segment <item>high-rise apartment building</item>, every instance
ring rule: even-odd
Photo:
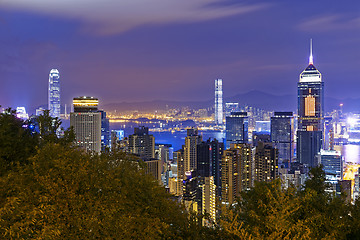
[[[248,120],[247,113],[245,112],[232,112],[230,116],[226,117],[226,149],[230,148],[230,144],[235,143],[247,143],[248,141]]]
[[[48,108],[50,111],[50,116],[60,118],[60,75],[58,70],[56,69],[51,69],[49,76],[49,80],[48,97]]]
[[[84,97],[74,98],[73,101],[74,112],[70,113],[70,125],[74,128],[75,134],[76,144],[81,147],[88,151],[95,152],[101,152],[101,114],[98,110],[98,100],[97,98],[82,96]]]
[[[254,180],[258,181],[262,181],[269,182],[277,178],[278,176],[278,150],[272,146],[272,143],[265,143],[260,141],[257,146],[256,149],[254,167],[255,165],[255,173]]]
[[[222,195],[221,193],[223,203],[226,203],[231,205],[235,200],[238,195],[239,197],[240,189],[240,175],[239,177],[240,168],[239,155],[236,149],[229,149],[224,151],[222,162]]]
[[[293,112],[275,112],[273,117],[271,117],[271,141],[274,147],[278,149],[278,159],[279,165],[287,165],[288,168],[293,157],[294,133],[293,127],[294,125]]]
[[[254,164],[254,151],[250,144],[231,144],[230,149],[224,151],[222,159],[222,193],[221,198],[223,203],[232,204],[239,195],[241,191],[248,190],[253,186]]]
[[[138,155],[142,158],[145,159],[154,159],[155,157],[155,140],[154,136],[149,134],[148,131],[148,127],[141,126],[137,128],[134,128],[134,134],[129,136],[129,144],[128,148],[130,153]]]
[[[190,128],[192,129],[187,129],[187,137],[185,138],[184,153],[184,172],[195,170],[196,170],[197,164],[197,144],[198,144],[202,141],[202,137],[198,134],[198,130],[195,128]]]
[[[221,196],[221,160],[224,148],[224,144],[215,139],[213,140],[208,139],[206,142],[202,142],[197,145],[197,173],[202,177],[206,177],[213,176],[214,183],[217,187],[217,196]]]
[[[178,180],[182,180],[185,179],[185,175],[184,158],[184,148],[181,149],[176,151],[175,151],[173,155],[173,160],[176,162],[177,166],[177,178]]]
[[[219,125],[223,125],[223,98],[222,83],[222,79],[216,79],[215,82],[215,124]]]
[[[213,175],[208,177],[204,177],[203,180],[201,187],[202,197],[202,202],[201,200],[202,206],[201,205],[202,214],[204,215],[208,214],[210,218],[211,221],[210,224],[206,219],[203,219],[203,225],[207,225],[211,226],[213,221],[214,224],[216,221],[216,186],[214,183],[214,179]]]
[[[322,74],[317,70],[313,64],[312,43],[310,44],[310,52],[309,65],[300,75],[298,86],[298,120],[297,143],[297,161],[309,165],[307,166],[313,167],[317,165],[315,158],[315,156],[320,150],[322,146],[323,132],[323,114],[324,110],[323,97],[324,82],[322,82]]]

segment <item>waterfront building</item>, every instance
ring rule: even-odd
[[[229,103],[225,103],[225,115],[226,117],[231,115],[231,112],[240,112],[240,110],[239,103],[231,102],[227,102]]]
[[[60,118],[60,75],[58,70],[56,69],[51,69],[49,76],[48,96],[48,108],[50,111],[50,116],[56,118],[54,117]]]
[[[216,79],[215,82],[215,124],[218,125],[223,125],[223,98],[222,83],[222,79]]]
[[[275,112],[273,117],[271,117],[271,141],[274,147],[278,149],[278,158],[279,166],[283,166],[288,165],[286,166],[288,169],[292,160],[294,152],[293,146],[294,146],[294,132],[293,128],[294,124],[293,112]]]
[[[230,116],[226,117],[226,149],[230,148],[230,144],[235,143],[247,143],[248,141],[248,120],[247,113],[245,112],[232,112]]]
[[[75,134],[76,144],[81,147],[88,151],[100,153],[101,149],[101,114],[98,110],[98,100],[97,98],[82,96],[84,97],[73,98],[73,105],[74,111],[70,115],[70,124],[74,129]]]
[[[317,164],[314,156],[319,152],[322,146],[323,136],[323,114],[324,110],[323,97],[324,82],[322,82],[322,74],[317,70],[313,64],[312,45],[311,42],[310,49],[309,65],[300,75],[298,85],[298,120],[297,143],[297,161],[306,164],[311,167],[315,167]]]
[[[148,129],[149,131],[148,127],[141,126],[139,127],[135,127],[134,130],[134,134],[129,136],[129,144],[128,148],[130,153],[135,154],[139,156],[143,159],[155,159],[155,140],[154,136],[149,134]]]

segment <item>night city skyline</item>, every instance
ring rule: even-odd
[[[0,197],[0,239],[7,239],[244,239],[360,239],[360,0],[338,1],[228,0],[0,0]]]
[[[85,95],[99,97],[101,104],[152,100],[197,101],[213,99],[213,81],[217,78],[223,78],[224,96],[228,97],[253,90],[257,90],[276,95],[295,95],[298,76],[307,65],[309,53],[309,39],[313,38],[314,50],[314,65],[322,72],[325,84],[325,96],[337,98],[358,98],[360,49],[358,43],[360,39],[360,2],[350,1],[345,4],[338,4],[334,1],[306,1],[302,4],[295,4],[284,1],[243,1],[199,0],[188,2],[168,3],[162,0],[157,0],[150,6],[142,1],[101,2],[93,1],[77,1],[77,5],[58,1],[49,4],[44,0],[30,1],[12,0],[0,2],[0,24],[2,53],[0,57],[0,101],[3,107],[12,106],[36,107],[47,103],[47,82],[50,69],[58,68],[61,78],[61,104],[70,104],[73,97]]]

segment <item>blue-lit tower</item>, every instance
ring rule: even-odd
[[[323,100],[324,82],[322,82],[322,74],[317,70],[313,64],[312,45],[311,41],[310,48],[309,66],[300,74],[298,85],[298,120],[297,143],[297,161],[307,165],[310,167],[314,167],[318,164],[314,157],[319,153],[322,146],[323,136],[323,117],[324,107]]]
[[[50,111],[50,116],[60,118],[60,78],[59,71],[56,69],[51,69],[49,76],[49,80],[48,99],[48,108]]]
[[[223,125],[223,98],[222,83],[222,79],[216,79],[215,82],[215,124],[218,125]]]
[[[248,120],[247,113],[245,112],[232,112],[231,115],[226,117],[226,149],[230,149],[230,144],[237,143],[247,143],[248,141]]]

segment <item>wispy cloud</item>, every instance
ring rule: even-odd
[[[297,26],[300,30],[310,32],[324,32],[336,30],[352,30],[359,29],[360,31],[360,17],[355,17],[351,18],[338,14],[334,15],[325,15],[316,17],[309,19],[306,20],[302,22]]]
[[[229,5],[227,0],[129,0],[48,0],[1,0],[0,7],[18,10],[22,10],[61,17],[81,20],[91,25],[87,28],[96,33],[110,34],[123,32],[141,25],[152,24],[165,24],[177,22],[193,22],[202,21],[230,16],[238,14],[242,14],[258,10],[268,6],[267,4],[246,4],[240,1],[236,4]]]

